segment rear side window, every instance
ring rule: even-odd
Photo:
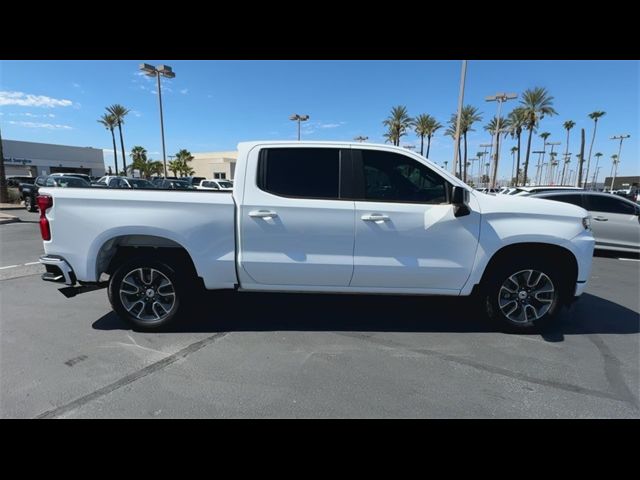
[[[571,195],[566,194],[562,195],[552,195],[541,198],[546,199],[568,203],[584,208],[585,208],[583,198],[581,194]]]
[[[632,215],[635,214],[636,210],[635,206],[631,203],[623,200],[612,195],[611,196],[597,195],[588,195],[588,206],[587,210],[592,211]]]
[[[257,184],[260,189],[280,196],[326,199],[339,199],[340,150],[336,148],[270,148],[262,151],[259,159]]]

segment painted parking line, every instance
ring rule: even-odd
[[[22,264],[11,265],[0,267],[0,270],[12,268],[16,268],[22,266],[26,266],[37,265],[41,263],[38,261],[34,261],[36,262],[30,262]]]
[[[0,270],[12,268],[18,267],[20,265],[8,265],[10,266],[6,266],[0,267]]]
[[[618,258],[618,260],[625,261],[629,261],[640,262],[640,259],[628,258]]]
[[[24,264],[25,266],[32,265],[40,264],[40,262],[38,261],[34,262],[29,262]]]

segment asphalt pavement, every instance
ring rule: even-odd
[[[466,299],[373,296],[207,293],[193,309],[193,316],[164,333],[135,333],[110,310],[104,289],[67,299],[57,291],[60,286],[39,280],[40,265],[31,265],[42,252],[36,214],[12,211],[26,222],[0,225],[0,418],[201,418],[260,417],[310,418],[355,417],[412,418],[640,418],[640,356],[640,263],[637,258],[619,259],[617,255],[596,257],[587,293],[543,335],[509,335],[494,330]]]

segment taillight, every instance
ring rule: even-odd
[[[51,208],[53,205],[53,198],[48,195],[37,195],[37,203],[40,213],[40,218],[39,222],[42,239],[46,241],[51,240],[51,235],[50,226],[45,214],[47,209]]]

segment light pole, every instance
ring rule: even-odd
[[[567,152],[564,154],[564,162],[562,171],[562,175],[560,183],[562,185],[564,185],[565,179],[565,174],[567,166],[570,162],[571,153]]]
[[[493,144],[495,145],[494,149],[494,169],[490,187],[495,188],[496,179],[497,175],[499,158],[498,145],[499,136],[502,129],[500,114],[501,115],[502,104],[508,100],[517,98],[517,94],[513,93],[498,93],[495,95],[486,97],[485,101],[494,101],[498,102],[498,105],[496,121],[496,131],[494,135]]]
[[[613,187],[617,173],[617,167],[620,161],[622,144],[623,140],[630,137],[630,136],[631,135],[628,134],[624,135],[620,135],[611,137],[612,140],[615,140],[620,139],[619,150],[615,164],[615,168],[612,179],[611,186],[610,190],[613,190]]]
[[[592,183],[592,190],[597,190],[597,180],[599,172],[599,170],[603,167],[599,166],[596,166],[594,175]]]
[[[170,66],[164,65],[160,65],[156,67],[145,63],[140,65],[140,70],[149,76],[155,76],[157,79],[158,96],[159,100],[160,118],[162,145],[163,157],[164,173],[165,179],[167,176],[167,168],[164,133],[162,100],[161,91],[161,82],[160,77],[162,76],[166,78],[175,78],[175,74]]]
[[[289,119],[293,121],[297,121],[297,125],[298,129],[297,130],[298,140],[299,142],[301,138],[300,127],[301,122],[306,121],[309,119],[309,115],[304,115],[294,114],[289,117]]]
[[[542,154],[546,153],[543,151],[534,151],[530,153],[537,154],[539,154],[539,158],[538,158],[536,174],[535,179],[535,184],[538,185],[540,184],[541,178],[542,158]]]
[[[463,60],[462,64],[460,86],[458,104],[457,114],[455,135],[454,156],[453,167],[452,172],[455,177],[456,171],[458,161],[458,157],[460,137],[460,132],[461,118],[464,96],[465,80],[466,76],[467,60]]]
[[[355,141],[362,143],[368,140],[368,136],[363,136],[359,135],[354,138]]]

